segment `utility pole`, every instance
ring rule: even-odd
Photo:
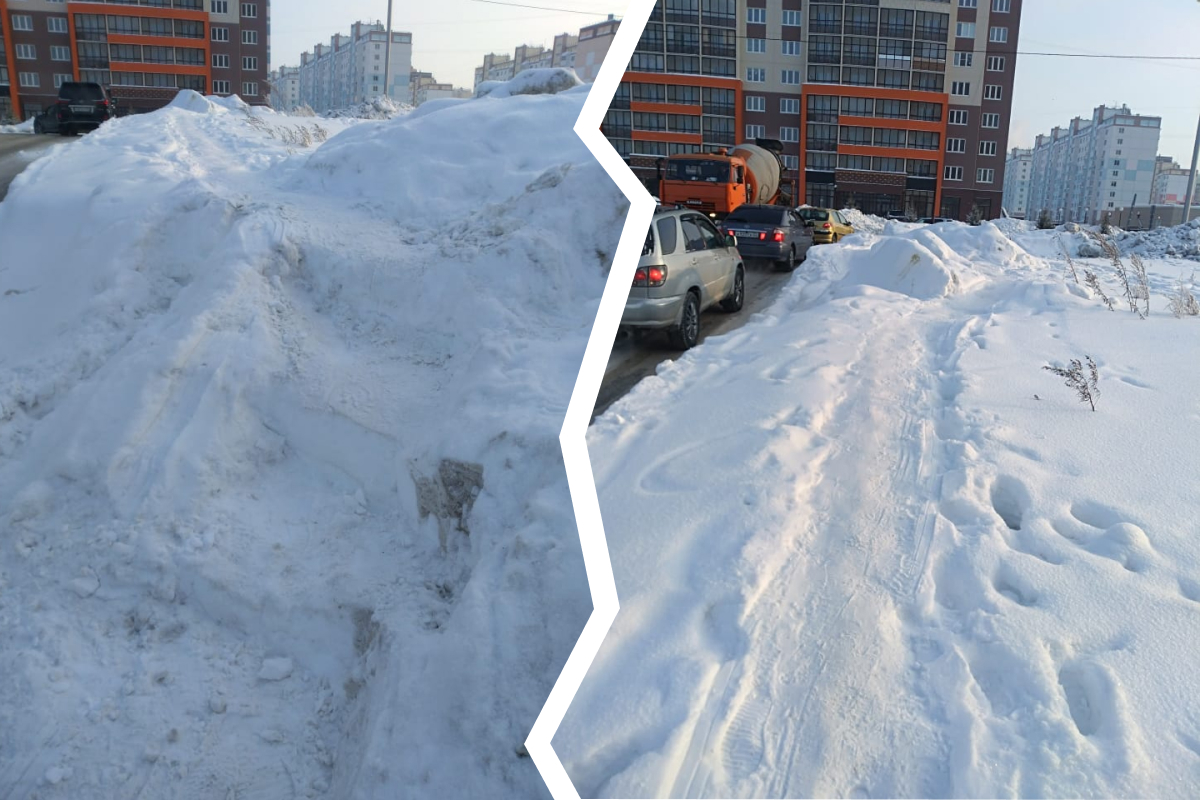
[[[387,31],[387,41],[385,51],[385,72],[383,86],[384,95],[390,100],[389,88],[390,78],[390,58],[392,43],[392,14],[393,0],[388,0],[387,23],[386,27]]]
[[[1196,173],[1200,159],[1200,121],[1198,121],[1197,132],[1187,187],[1187,192],[1185,198],[1184,223],[1188,222],[1191,217],[1191,212],[1193,205]]]

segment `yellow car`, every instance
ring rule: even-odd
[[[813,244],[824,244],[836,242],[842,238],[854,233],[854,229],[839,211],[833,209],[802,207],[796,210],[796,214],[809,226],[813,229]]]

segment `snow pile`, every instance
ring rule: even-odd
[[[1193,363],[1200,344],[1200,320],[1173,318],[1164,308],[1179,262],[1148,260],[1152,297],[1149,319],[1106,306],[1067,277],[1053,231],[1029,231],[1006,243],[998,226],[947,225],[814,250],[771,307],[734,332],[715,336],[645,380],[594,422],[588,443],[622,608],[553,743],[583,797],[708,797],[1177,796],[1194,794],[1200,746],[1200,664],[1191,654],[1200,636],[1200,555],[1196,543],[1200,375]],[[854,280],[868,277],[870,253],[886,271],[918,253],[928,277],[939,263],[975,277],[938,302],[831,281],[841,265]],[[1100,395],[1094,413],[1047,367],[1089,357],[1097,364]],[[1109,296],[1121,297],[1112,268],[1091,263]]]
[[[1200,261],[1200,216],[1187,223],[1169,227],[1160,227],[1149,230],[1132,232],[1122,231],[1116,235],[1116,243],[1123,254],[1134,254],[1150,258],[1159,258],[1174,257]]]
[[[380,96],[348,108],[329,111],[322,115],[327,118],[342,119],[386,120],[409,113],[413,107],[406,104],[399,104],[384,96]]]
[[[476,88],[476,97],[485,97],[501,98],[517,95],[544,94],[553,94],[569,90],[583,83],[573,69],[555,67],[530,69],[521,72],[508,81],[483,81]]]
[[[313,121],[239,109],[191,95],[156,113],[123,118],[29,166],[0,208],[0,540],[0,785],[19,797],[544,797],[542,778],[519,749],[591,608],[557,437],[626,210],[624,200],[572,131],[585,93],[459,105],[415,119],[322,121],[327,143],[295,144]],[[45,259],[47,241],[79,258]]]
[[[31,118],[21,123],[13,125],[0,125],[0,135],[11,134],[34,134],[34,120]]]
[[[882,234],[888,221],[878,216],[866,214],[858,209],[841,209],[841,212],[851,226],[855,229],[856,233]]]

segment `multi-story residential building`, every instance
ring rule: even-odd
[[[410,77],[411,96],[409,101],[414,107],[422,104],[430,100],[444,98],[469,98],[473,96],[473,91],[455,87],[451,84],[438,82],[431,73],[414,70]]]
[[[292,112],[301,105],[299,88],[300,84],[299,67],[280,67],[279,69],[271,71],[268,80],[271,88],[270,95],[270,106],[280,112]]]
[[[682,153],[692,153],[736,145],[742,138],[742,83],[738,76],[738,3],[734,0],[704,0],[702,9],[700,0],[658,0],[633,54],[602,126],[604,134],[651,191],[657,191],[657,160],[662,157]]]
[[[797,180],[800,199],[812,205],[853,205],[872,213],[907,210],[922,216],[995,218],[1000,215],[1022,0],[659,0],[626,75],[630,90],[618,92],[605,127],[616,149],[629,155],[631,166],[648,178],[651,170],[645,158],[759,138],[780,140],[785,164]],[[678,96],[685,86],[700,85],[706,97],[714,92],[733,93],[737,112],[719,123],[701,102],[702,137],[671,124],[695,126],[668,103],[638,116],[633,94],[650,74],[661,87],[639,91]]]
[[[605,21],[583,27],[579,31],[574,61],[574,68],[580,79],[587,83],[594,81],[619,27],[620,21],[610,14]]]
[[[386,92],[394,102],[407,103],[411,97],[410,77],[412,70],[412,33],[392,31],[390,45],[386,26],[381,23],[355,22],[349,35],[337,34],[331,36],[329,44],[316,44],[312,51],[301,54],[298,81],[299,102],[319,112],[351,107],[383,95],[385,68],[391,72]],[[390,48],[390,63],[387,57]]]
[[[1166,205],[1184,204],[1189,180],[1190,170],[1182,167],[1170,157],[1161,157],[1157,158],[1150,199],[1151,204]],[[1200,203],[1200,187],[1194,192],[1193,205]]]
[[[1028,216],[1035,219],[1045,210],[1053,221],[1095,223],[1123,207],[1150,201],[1162,118],[1133,114],[1127,106],[1116,108],[1101,106],[1094,110],[1091,119],[1073,118],[1066,128],[1056,127],[1048,134],[1037,135],[1033,149],[1030,172]]]
[[[28,118],[55,101],[60,83],[71,80],[94,81],[109,87],[121,113],[149,111],[167,104],[181,88],[222,95],[237,94],[251,104],[264,104],[268,101],[269,1],[203,0],[0,0],[0,117]]]
[[[1028,215],[1029,188],[1032,163],[1032,149],[1012,148],[1005,163],[1003,194],[1003,205],[1008,214],[1014,218],[1025,219]]]
[[[576,61],[575,50],[579,35],[563,33],[555,36],[553,46],[549,48],[533,45],[522,45],[515,48],[512,55],[491,53],[484,56],[482,65],[475,68],[474,81],[474,89],[483,81],[506,81],[512,79],[516,74],[529,69],[555,67],[574,68]]]

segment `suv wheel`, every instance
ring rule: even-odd
[[[698,342],[699,328],[700,305],[697,293],[689,292],[685,298],[680,320],[675,327],[670,330],[670,338],[672,346],[680,350],[687,350],[693,347]]]
[[[741,310],[744,304],[745,294],[745,281],[743,268],[739,266],[736,271],[734,279],[734,283],[730,293],[721,303],[722,309],[729,313],[734,313]]]

